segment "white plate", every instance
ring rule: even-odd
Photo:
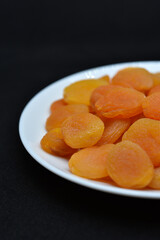
[[[96,78],[107,74],[111,77],[120,69],[131,66],[138,67],[143,67],[154,73],[160,71],[160,61],[150,61],[146,62],[136,62],[117,64],[99,67],[87,70],[71,75],[60,80],[52,84],[45,88],[33,97],[26,106],[23,111],[20,118],[19,127],[19,131],[20,137],[24,146],[31,156],[38,162],[43,166],[52,172],[68,180],[87,187],[97,190],[105,192],[133,197],[160,199],[160,191],[156,190],[133,190],[125,189],[108,184],[103,182],[99,182],[92,180],[85,179],[74,175],[69,171],[68,165],[68,161],[62,158],[49,155],[40,148],[40,141],[42,137],[45,133],[45,123],[46,119],[49,115],[49,108],[51,103],[55,100],[62,98],[63,92],[64,87],[74,82],[82,79],[91,78]]]

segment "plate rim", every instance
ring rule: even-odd
[[[99,71],[104,68],[109,67],[115,67],[119,65],[123,67],[123,65],[142,64],[152,64],[159,63],[160,65],[160,60],[154,60],[152,61],[139,61],[127,62],[123,62],[112,64],[105,65],[87,69],[74,73],[53,82],[48,85],[35,94],[27,103],[24,107],[20,115],[18,126],[19,136],[24,147],[33,159],[48,170],[53,173],[60,177],[61,177],[76,184],[90,188],[95,190],[104,192],[121,196],[138,198],[149,199],[160,199],[160,191],[158,190],[149,190],[149,192],[146,190],[136,190],[121,188],[117,186],[102,185],[98,185],[98,181],[91,180],[80,177],[73,174],[68,174],[68,173],[61,170],[52,165],[51,165],[31,149],[25,141],[25,137],[23,134],[23,119],[25,118],[25,114],[32,103],[37,98],[43,93],[41,92],[47,91],[51,86],[73,77],[77,77],[75,76],[83,73],[91,71],[92,72],[97,70]]]

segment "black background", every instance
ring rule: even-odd
[[[129,1],[125,0],[121,1],[70,1],[32,0],[25,1],[0,0],[0,47],[1,113],[0,146],[1,150],[0,163],[0,240],[21,239],[125,239],[159,239],[160,213],[159,200],[136,199],[112,195],[91,190],[69,182],[46,170],[31,158],[21,144],[18,133],[18,123],[21,111],[32,96],[49,84],[65,76],[84,69],[118,62],[142,60],[160,60],[160,20],[159,1]]]

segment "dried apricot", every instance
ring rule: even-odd
[[[104,129],[104,124],[101,119],[94,115],[90,113],[81,113],[79,114],[75,114],[65,120],[62,125],[62,133],[64,137],[64,142],[65,140],[66,144],[73,148],[79,148],[90,147],[97,143],[98,141],[101,137],[103,133]]]
[[[149,184],[152,179],[153,175],[153,165],[148,155],[147,154],[139,145],[129,141],[124,141],[115,145],[111,150],[108,155],[107,160],[107,170],[109,175],[112,179],[115,182],[120,186],[126,188],[133,188],[138,189],[143,188]]]
[[[146,91],[150,89],[153,85],[153,80],[151,74],[145,69],[141,68],[137,68],[131,67],[133,68],[126,68],[119,71],[112,79],[112,84],[117,85],[123,86],[124,87],[133,88],[139,91],[145,92]]]
[[[54,128],[60,128],[64,120],[68,118],[70,116],[76,113],[89,112],[89,110],[87,106],[83,104],[73,104],[71,105],[62,106],[60,107],[55,109],[53,113],[49,116],[46,122],[46,130],[49,131]]]
[[[152,179],[149,185],[149,187],[153,188],[154,189],[160,189],[160,167],[154,169],[154,174]]]
[[[146,118],[142,118],[133,123],[129,128],[124,134],[122,138],[123,142],[124,140],[128,140],[136,143],[142,147],[147,153],[151,160],[154,166],[160,166],[160,121]]]
[[[44,136],[41,140],[41,146],[43,150],[51,154],[55,154],[59,156],[67,156],[72,154],[75,153],[75,149],[73,149],[66,144],[63,139],[63,134],[62,136],[61,130],[60,128],[56,128],[54,129],[53,129],[44,135]]]
[[[106,95],[112,88],[114,89],[118,86],[114,86],[110,84],[106,86],[101,86],[96,88],[92,93],[90,99],[90,103],[91,107],[93,110],[94,112],[95,110],[95,104],[99,98]]]
[[[83,80],[73,83],[65,88],[64,91],[64,98],[65,102],[69,104],[78,103],[85,104],[89,106],[90,104],[90,97],[94,89],[102,85],[106,85],[109,83],[105,80],[103,79],[101,80],[90,79],[86,80]]]
[[[101,97],[96,101],[95,105],[95,109],[97,113],[107,118],[116,118],[120,119],[125,118],[129,118],[139,114],[142,112],[142,103],[145,97],[146,96],[142,93],[134,89],[127,88],[121,87],[117,87],[115,88],[111,88],[109,92],[108,90],[105,95],[106,96]]]
[[[115,143],[129,127],[131,123],[131,120],[129,119],[107,119],[105,122],[105,128],[103,134],[101,138],[98,142],[97,145],[101,145],[109,143]]]
[[[156,85],[158,86],[154,86],[153,89],[152,87],[148,94],[148,96],[153,94],[154,93],[160,92],[160,85]]]
[[[63,99],[59,99],[59,100],[53,102],[51,105],[50,109],[52,113],[56,110],[55,109],[59,108],[59,107],[67,105]]]
[[[108,176],[106,160],[108,156],[109,151],[110,152],[114,145],[112,144],[108,144],[98,147],[96,146],[88,148],[83,149],[76,153],[72,155],[69,161],[69,167],[72,173],[79,176],[92,179],[96,179],[106,177]]]
[[[160,120],[160,92],[156,92],[158,93],[155,93],[145,98],[145,99],[142,105],[143,111],[145,117],[154,119],[159,120]]]
[[[153,87],[154,86],[160,85],[160,73],[154,73],[156,74],[152,74],[153,83]]]
[[[108,75],[103,75],[103,76],[97,79],[98,80],[103,80],[107,82],[108,84],[110,81],[110,79]]]

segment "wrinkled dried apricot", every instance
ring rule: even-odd
[[[107,119],[105,122],[105,128],[102,136],[100,140],[98,141],[97,145],[101,145],[111,143],[115,143],[129,127],[131,123],[131,120],[129,119]]]
[[[158,93],[155,93],[145,98],[145,99],[142,105],[143,111],[145,117],[154,119],[159,120],[160,120],[160,92],[156,92]]]
[[[160,85],[160,73],[154,73],[156,74],[152,74],[153,83],[153,87],[154,86]]]
[[[154,189],[160,189],[160,167],[154,169],[154,174],[152,179],[149,185],[149,187],[153,188]]]
[[[95,109],[97,113],[107,118],[116,118],[120,119],[125,118],[129,118],[139,114],[142,112],[142,103],[145,97],[146,96],[142,93],[134,89],[127,88],[121,87],[117,87],[115,88],[111,88],[109,92],[108,90],[105,95],[106,96],[101,97],[96,101],[95,105]]]
[[[158,86],[154,86],[153,89],[152,87],[148,94],[148,96],[153,94],[154,93],[160,92],[160,85],[156,85]]]
[[[41,146],[43,150],[51,154],[55,154],[59,156],[67,156],[72,154],[75,153],[75,149],[73,149],[66,144],[63,139],[63,134],[62,136],[61,130],[60,128],[56,128],[54,129],[53,129],[44,135],[44,136],[41,140]]]
[[[63,106],[67,105],[63,99],[59,99],[59,100],[53,102],[50,107],[51,112],[54,112],[55,110],[56,109],[62,106]]]
[[[53,113],[49,116],[46,122],[46,130],[49,131],[54,128],[60,128],[64,120],[68,118],[70,116],[76,113],[89,112],[89,110],[87,106],[83,104],[72,104],[74,105],[70,105],[62,106],[60,107],[55,109]]]
[[[76,153],[72,155],[69,161],[69,167],[72,173],[79,176],[92,179],[96,179],[106,177],[108,176],[106,160],[108,156],[108,154],[113,147],[115,145],[111,144],[107,144],[99,147],[96,146],[88,148],[83,149]]]
[[[147,153],[151,160],[154,166],[160,166],[160,121],[146,118],[142,118],[144,119],[140,119],[133,123],[129,128],[124,134],[122,138],[122,141],[127,140],[134,142],[141,146]]]
[[[133,88],[139,91],[145,92],[146,91],[150,89],[153,85],[153,80],[151,74],[145,69],[141,68],[137,68],[131,67],[133,68],[126,68],[119,71],[112,79],[112,84],[117,85],[123,86],[124,87]]]
[[[64,101],[69,104],[79,103],[88,105],[89,107],[90,103],[90,97],[94,89],[102,85],[106,85],[109,83],[105,80],[103,79],[101,80],[89,79],[87,80],[83,80],[73,83],[65,88],[64,91]]]
[[[114,88],[114,89],[118,86],[114,86],[110,84],[106,86],[101,86],[96,88],[92,93],[90,99],[90,103],[91,107],[93,110],[94,112],[95,110],[95,104],[99,98],[106,95],[110,90],[110,89]]]
[[[104,130],[104,124],[101,119],[94,115],[90,113],[81,113],[79,114],[75,114],[65,120],[62,125],[62,133],[64,137],[64,142],[65,140],[66,144],[73,148],[81,148],[88,147],[92,146],[98,142],[102,135]]]
[[[109,175],[112,179],[115,182],[120,186],[126,188],[133,188],[138,189],[143,188],[149,184],[153,176],[153,165],[148,155],[147,154],[139,145],[129,141],[123,141],[123,142],[116,144],[111,150],[108,155],[107,160],[107,170]]]

